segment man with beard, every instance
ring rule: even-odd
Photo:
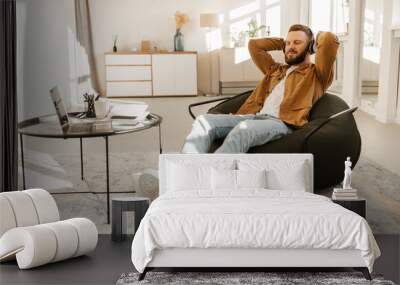
[[[333,67],[339,45],[337,37],[329,32],[319,32],[315,40],[312,32],[309,27],[297,24],[290,27],[286,39],[278,38],[263,38],[250,40],[248,45],[250,54],[254,62],[265,76],[259,83],[253,92],[240,108],[236,114],[206,114],[200,116],[194,121],[192,131],[188,136],[182,149],[182,153],[207,153],[213,140],[220,138],[225,138],[224,143],[214,152],[219,153],[244,153],[254,146],[261,145],[291,133],[293,129],[299,128],[308,122],[308,115],[312,106],[324,93],[331,83],[333,78]],[[283,50],[286,64],[277,63],[268,52],[273,50]],[[310,55],[315,52],[315,64],[310,62]]]

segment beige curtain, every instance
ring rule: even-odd
[[[75,10],[76,26],[77,38],[81,45],[85,48],[88,58],[89,65],[90,69],[90,76],[92,88],[99,93],[100,91],[99,82],[97,74],[97,70],[96,65],[94,54],[91,24],[90,15],[89,0],[75,0]]]

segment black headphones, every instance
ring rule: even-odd
[[[315,47],[314,49],[315,41],[314,35],[313,33],[311,29],[312,28],[308,28],[311,35],[311,39],[309,43],[309,47],[308,48],[309,52],[311,55],[315,53]]]

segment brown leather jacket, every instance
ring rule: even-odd
[[[279,112],[280,119],[286,123],[296,127],[300,127],[307,123],[309,112],[313,104],[321,97],[332,82],[333,78],[333,67],[339,45],[338,39],[333,33],[327,32],[322,32],[317,35],[316,46],[315,64],[311,63],[307,64],[301,64],[286,78],[284,95]],[[268,52],[274,50],[284,50],[284,39],[280,38],[263,38],[250,40],[248,46],[250,54],[254,62],[257,66],[265,75],[259,83],[254,91],[240,108],[236,114],[255,114],[261,110],[266,98],[281,79],[285,76],[288,65],[275,62],[272,57]]]

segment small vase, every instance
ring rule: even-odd
[[[113,47],[113,52],[116,53],[117,51],[117,46],[115,44]]]
[[[183,45],[184,38],[183,34],[180,31],[180,29],[178,29],[177,28],[176,33],[174,36],[174,50],[177,51],[183,51],[184,49],[184,43]]]

